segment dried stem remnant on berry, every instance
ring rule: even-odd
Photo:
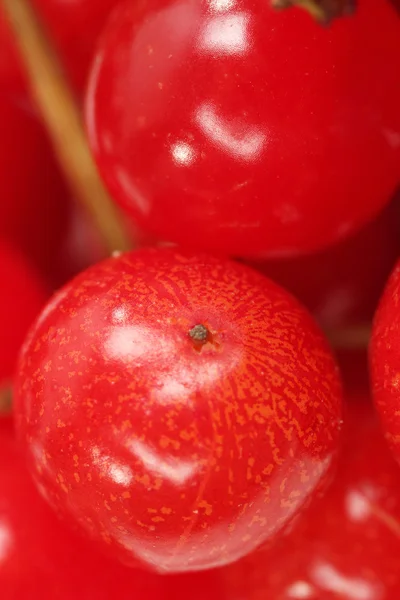
[[[209,336],[210,332],[208,330],[203,324],[199,324],[195,326],[189,331],[189,335],[194,342],[203,344],[204,343],[208,341]]]
[[[353,14],[356,8],[356,0],[271,0],[273,8],[280,9],[285,9],[293,6],[297,6],[304,9],[311,14],[311,16],[321,24],[327,25],[330,24],[333,19],[346,16]]]

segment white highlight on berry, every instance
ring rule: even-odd
[[[195,158],[195,152],[193,148],[187,143],[183,142],[178,142],[171,145],[171,152],[174,162],[179,166],[188,166],[192,164]]]
[[[248,27],[249,21],[249,15],[244,12],[238,12],[233,14],[216,16],[209,20],[206,24],[199,38],[199,49],[203,51],[212,52],[219,54],[235,55],[244,54],[248,51],[249,45]]]
[[[310,598],[314,595],[314,589],[312,585],[305,581],[299,580],[290,585],[286,590],[286,594],[288,598],[291,598],[297,600],[304,600]]]
[[[312,578],[315,583],[319,585],[321,589],[333,592],[351,600],[382,600],[382,590],[379,586],[360,578],[347,576],[339,572],[333,565],[323,562],[319,562],[314,567],[312,573]]]
[[[11,550],[13,543],[13,539],[12,532],[8,525],[4,522],[0,521],[0,563],[6,560]]]

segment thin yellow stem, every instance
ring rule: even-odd
[[[117,209],[108,195],[100,179],[88,146],[79,110],[73,94],[65,78],[62,67],[44,28],[34,10],[27,0],[0,0],[0,4],[9,21],[28,79],[32,96],[37,106],[53,144],[55,151],[75,198],[85,207],[100,234],[108,252],[119,250],[123,251],[131,248],[133,244]]]

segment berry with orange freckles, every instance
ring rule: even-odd
[[[389,600],[398,600],[400,593],[399,560],[400,506],[400,471],[388,449],[370,402],[369,393],[364,382],[364,388],[352,392],[348,399],[348,418],[345,430],[345,442],[340,456],[335,480],[322,500],[316,498],[309,509],[294,526],[288,537],[282,537],[273,549],[254,553],[225,571],[227,595],[231,600]]]
[[[223,600],[221,579],[218,571],[202,574],[178,575],[166,577],[136,569],[129,569],[115,561],[109,560],[95,550],[92,545],[72,532],[59,521],[34,487],[19,449],[10,420],[0,420],[0,543],[0,584],[2,600],[108,600],[114,598],[121,600],[205,600]]]
[[[224,565],[244,555],[279,533],[327,476],[339,441],[342,415],[341,387],[335,362],[324,339],[311,317],[290,295],[254,270],[235,262],[163,248],[147,249],[110,258],[81,274],[56,295],[39,318],[26,343],[20,360],[15,400],[19,434],[26,448],[32,474],[54,507],[76,522],[111,553],[130,565],[138,560],[162,572],[188,571]]]

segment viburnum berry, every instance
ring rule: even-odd
[[[163,248],[149,249],[117,256],[90,268],[57,293],[39,318],[23,347],[15,389],[15,406],[19,435],[25,447],[33,477],[53,506],[85,530],[111,553],[130,565],[140,561],[155,569],[166,572],[202,569],[227,564],[278,535],[327,476],[339,442],[342,416],[341,391],[337,368],[322,334],[308,313],[284,290],[248,267],[225,260]]]
[[[381,418],[387,439],[397,459],[400,463],[400,323],[400,262],[398,262],[387,284],[375,316],[370,347],[371,381],[375,403]]]
[[[103,178],[115,200],[125,207],[142,228],[164,240],[200,249],[210,249],[236,256],[290,257],[322,249],[348,236],[374,217],[389,200],[400,180],[400,82],[400,21],[389,1],[363,0],[352,17],[339,18],[328,28],[322,27],[301,10],[276,11],[268,0],[150,0],[142,4],[132,0],[121,5],[105,29],[91,74],[86,106],[86,120],[90,143]]]
[[[389,451],[371,405],[369,394],[364,383],[364,390],[359,389],[348,398],[348,421],[345,427],[345,443],[340,456],[335,480],[323,499],[315,499],[306,514],[294,524],[292,531],[278,542],[272,550],[257,552],[236,564],[226,572],[227,596],[233,600],[263,600],[268,599],[293,600],[303,598],[313,600],[370,600],[374,599],[397,600],[400,596],[400,582],[398,564],[400,505],[399,489],[400,483],[400,471]]]
[[[186,600],[190,597],[196,600],[223,600],[222,584],[218,573],[202,574],[201,578],[195,574],[184,576],[163,577],[140,570],[127,568],[105,557],[90,544],[76,535],[60,522],[35,488],[20,452],[10,420],[0,420],[0,557],[1,561],[0,584],[2,600],[69,600],[73,598],[77,600],[109,600],[114,597],[120,600]]]

